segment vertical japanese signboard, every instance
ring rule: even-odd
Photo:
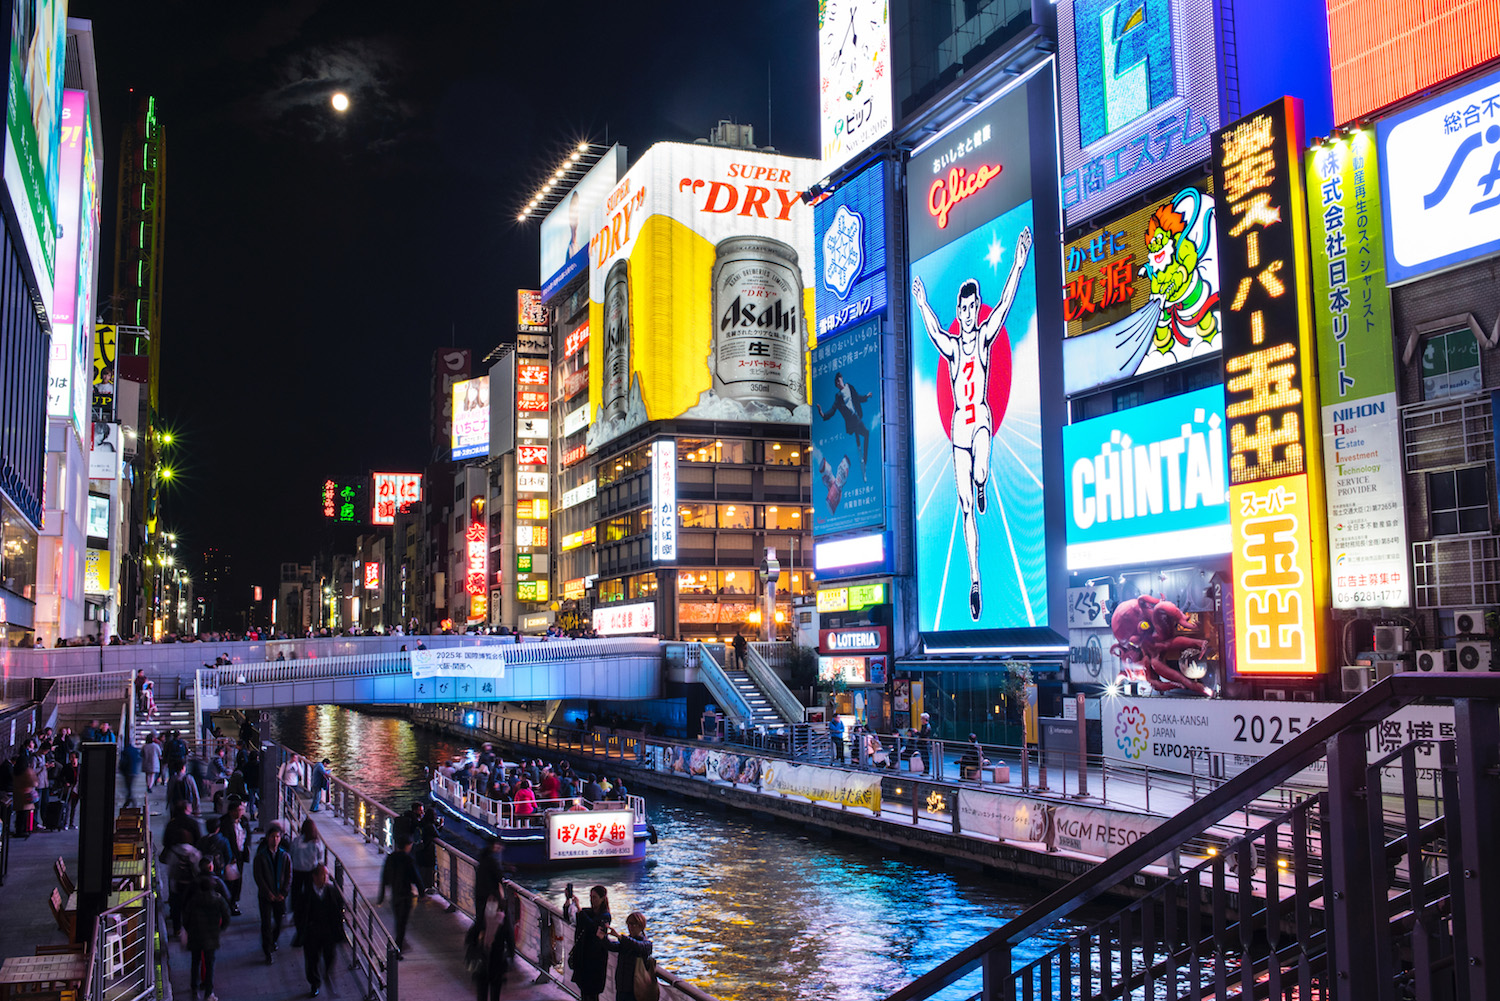
[[[466,553],[466,569],[465,590],[469,597],[468,617],[471,622],[484,619],[487,614],[488,592],[487,584],[488,538],[485,520],[485,500],[481,497],[475,497],[470,504],[470,519],[465,533]]]
[[[390,473],[374,472],[373,477],[373,502],[371,524],[376,525],[393,525],[396,513],[422,500],[422,473]]]
[[[1407,565],[1404,483],[1389,296],[1386,281],[1375,137],[1371,129],[1361,129],[1310,148],[1306,160],[1312,259],[1313,298],[1317,337],[1333,607],[1343,609],[1409,606],[1411,599]]]
[[[1216,217],[1224,291],[1221,307],[1224,343],[1236,634],[1236,669],[1240,675],[1306,675],[1321,671],[1321,623],[1326,591],[1324,504],[1320,477],[1321,441],[1307,429],[1319,419],[1310,310],[1306,206],[1301,173],[1301,111],[1295,98],[1283,98],[1214,133],[1214,181],[1221,203]]]
[[[677,557],[676,478],[676,440],[659,440],[651,444],[651,545],[653,561],[675,561]]]
[[[548,332],[547,311],[540,290],[521,289],[517,290],[518,308],[517,330],[521,333],[544,333]]]

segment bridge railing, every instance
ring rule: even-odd
[[[1500,820],[1500,675],[1430,676],[1401,674],[1383,681],[1132,844],[888,998],[892,1001],[922,1000],[978,971],[983,1001],[1047,998],[1225,999],[1231,997],[1366,999],[1426,998],[1485,999],[1500,997],[1500,867],[1492,863],[1490,845]],[[1202,863],[1161,881],[1143,874],[1146,867],[1298,773],[1326,759],[1328,790],[1307,797]],[[1454,718],[1452,737],[1413,739],[1374,759],[1367,748],[1373,731],[1403,707],[1451,699]],[[1105,920],[1062,935],[1063,945],[1043,951],[1033,940],[1105,893],[1135,896],[1144,885],[1147,894]],[[1437,760],[1443,788],[1435,817],[1424,818],[1418,757]],[[1393,813],[1402,820],[1392,831],[1387,818]]]
[[[394,939],[369,900],[368,892],[349,879],[346,890],[346,922],[362,996],[373,1001],[399,1001],[400,991]],[[544,977],[566,984],[565,958],[571,948],[572,926],[559,907],[507,879],[504,884],[515,925],[517,953],[538,969]],[[351,783],[333,779],[329,793],[333,817],[358,829],[368,843],[376,843],[384,854],[394,850],[394,811]],[[438,841],[436,893],[472,920],[475,916],[475,891],[479,862],[445,842]],[[714,997],[669,972],[660,961],[656,971],[665,1001],[717,1001]],[[309,814],[310,803],[289,786],[277,783],[281,814],[298,827]],[[285,746],[269,745],[272,766],[289,761],[306,761]],[[614,964],[610,964],[604,997],[613,996]],[[329,851],[340,871],[344,868],[336,853]],[[383,818],[372,828],[367,819],[371,817]],[[300,771],[298,788],[306,788]]]
[[[774,671],[765,654],[769,653],[773,657],[778,655],[776,648],[784,644],[754,643],[746,646],[746,654],[742,668],[785,722],[795,724],[805,723],[805,706]]]
[[[684,652],[686,666],[697,670],[699,679],[714,697],[727,720],[739,725],[744,725],[752,718],[753,712],[748,703],[730,680],[712,650],[704,643],[688,643]]]

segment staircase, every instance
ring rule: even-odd
[[[1500,674],[1431,675],[1399,673],[1380,682],[1214,791],[996,930],[888,997],[887,1001],[930,999],[972,972],[982,976],[981,1001],[1052,999],[1139,999],[1143,1001],[1312,1001],[1489,1001],[1500,997],[1500,871],[1491,849],[1500,821]],[[1193,839],[1289,777],[1322,763],[1328,785],[1221,850],[1194,857]],[[1086,924],[1069,917],[1106,894],[1134,898],[1123,910]],[[1442,721],[1417,728],[1409,721],[1425,718]]]
[[[787,722],[772,704],[767,696],[745,670],[725,668],[724,674],[750,711],[746,721],[747,726],[753,728],[761,727],[772,729],[784,726]]]
[[[138,746],[144,742],[145,736],[153,732],[164,734],[175,729],[190,743],[198,732],[194,717],[193,702],[191,698],[166,700],[158,698],[156,702],[156,713],[150,717],[137,712],[135,724],[134,743]]]

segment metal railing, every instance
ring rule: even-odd
[[[1092,870],[1041,900],[1013,920],[890,996],[888,1001],[919,1001],[978,971],[983,1001],[1047,998],[1195,999],[1214,998],[1447,999],[1479,1001],[1500,997],[1500,866],[1492,865],[1490,845],[1500,822],[1500,675],[1396,676],[1383,681]],[[1201,864],[1156,883],[1142,875],[1144,868],[1309,766],[1327,759],[1328,791],[1310,795]],[[1451,698],[1455,719],[1453,738],[1415,740],[1373,761],[1367,750],[1370,728],[1408,704]],[[1107,893],[1139,894],[1143,885],[1147,894],[1105,920],[1064,936],[1062,945],[1015,967],[1014,954],[1081,907]],[[1437,817],[1422,819],[1416,755],[1436,749],[1441,761],[1442,793]],[[1399,768],[1399,793],[1382,793],[1382,768]],[[1401,819],[1392,837],[1387,822],[1393,811]]]
[[[348,865],[324,842],[325,853],[333,859],[333,868],[345,899],[345,926],[350,945],[348,966],[367,1001],[399,1001],[398,953],[393,935],[380,916],[367,888],[361,888],[349,874]],[[330,784],[329,797],[332,817],[359,831],[366,842],[376,842],[383,853],[393,850],[392,811],[348,783],[334,778]],[[310,816],[316,821],[322,814],[312,814],[310,800],[304,801],[294,788],[278,782],[279,815],[287,819],[294,831]],[[280,745],[273,745],[284,760],[291,760],[295,753]]]
[[[513,917],[517,953],[539,970],[541,980],[552,981],[570,992],[575,992],[565,968],[565,958],[572,948],[574,927],[561,908],[542,897],[507,880],[504,885],[508,903]],[[476,915],[474,897],[479,862],[444,842],[439,841],[436,892],[471,919]],[[659,950],[653,953],[658,959],[656,975],[661,988],[661,997],[667,1001],[717,1001],[714,997],[666,969]],[[610,963],[607,969],[607,981],[600,997],[616,997],[614,982],[617,963]]]
[[[165,935],[159,926],[154,847],[148,797],[143,797],[144,858],[148,861],[144,887],[100,913],[94,926],[86,953],[88,960],[79,996],[85,1001],[138,1001],[156,996],[159,982],[164,982]]]
[[[445,775],[435,775],[430,781],[433,797],[441,799],[453,808],[493,828],[509,828],[533,826],[541,827],[548,810],[568,810],[580,805],[590,810],[607,802],[618,809],[618,801],[601,801],[597,804],[580,797],[568,799],[535,799],[531,813],[518,812],[515,803],[486,796]],[[645,821],[645,805],[642,796],[627,795],[626,802],[638,824]]]
[[[718,703],[726,719],[739,725],[746,725],[754,716],[753,711],[743,696],[733,684],[711,650],[704,643],[690,643],[685,650],[686,666],[697,669],[698,677]]]
[[[368,898],[351,878],[346,878],[346,923],[351,943],[350,967],[362,981],[362,996],[370,1001],[399,1001],[395,942]],[[515,927],[517,952],[549,979],[553,979],[570,991],[574,991],[561,967],[571,946],[572,929],[559,908],[508,880],[503,884],[517,919]],[[372,826],[367,819],[376,816],[393,820],[396,814],[357,786],[333,778],[329,796],[332,815],[357,830],[384,853],[394,850],[393,824],[383,822]],[[438,841],[435,892],[472,920],[475,916],[475,891],[478,862],[445,842]],[[674,1001],[717,1001],[714,997],[670,973],[658,962],[657,976],[662,986],[662,997]],[[309,815],[309,805],[294,788],[278,784],[282,814],[297,825]],[[300,756],[281,745],[272,745],[283,760],[300,760]],[[612,963],[607,986],[602,996],[614,996]],[[632,808],[644,817],[644,802],[632,796]],[[348,871],[334,851],[328,848],[338,870]],[[298,789],[306,787],[300,772]]]
[[[742,668],[784,721],[791,723],[801,723],[805,721],[804,706],[775,672],[762,651],[761,647],[772,648],[786,644],[755,643],[748,644]],[[770,650],[773,657],[777,652]]]

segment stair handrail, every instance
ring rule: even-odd
[[[725,716],[737,722],[746,723],[753,718],[753,711],[744,697],[735,687],[713,654],[705,644],[698,642],[689,645],[690,656],[696,660],[700,679],[725,711]]]
[[[748,676],[783,720],[791,724],[805,723],[805,708],[799,698],[790,690],[756,648],[760,644],[748,644],[742,666]]]
[[[1103,894],[1242,807],[1246,803],[1325,757],[1327,741],[1359,725],[1367,728],[1413,702],[1435,699],[1475,699],[1500,701],[1500,674],[1434,676],[1405,673],[1388,676],[1209,794],[1168,819],[1124,849],[1032,905],[1009,922],[891,994],[884,1001],[922,1001],[985,965],[987,975],[1010,976],[1009,950]]]

